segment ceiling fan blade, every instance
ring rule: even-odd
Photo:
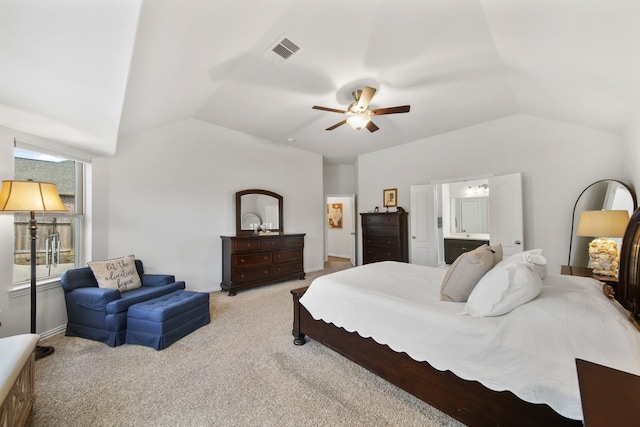
[[[346,119],[326,129],[328,131],[332,130],[346,123]]]
[[[402,106],[392,107],[371,110],[372,115],[383,115],[387,114],[406,113],[410,111],[410,105],[406,105]]]
[[[360,111],[364,111],[368,109],[369,104],[377,89],[366,86],[364,86],[362,91],[358,100],[358,106],[360,110]]]
[[[369,121],[366,126],[366,127],[370,132],[374,132],[378,130],[380,128],[371,121]]]
[[[340,110],[326,107],[317,106],[313,106],[312,109],[322,110],[323,111],[334,112],[338,113],[345,114],[348,112],[344,110]]]

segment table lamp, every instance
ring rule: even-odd
[[[610,238],[618,238],[623,237],[629,220],[629,215],[627,210],[594,210],[592,211],[583,211],[580,216],[576,233],[578,236],[595,237],[595,239],[589,243],[589,251],[590,265],[594,274],[605,276],[617,276],[618,265],[619,261],[619,253],[616,242]]]
[[[36,334],[36,243],[37,225],[35,217],[35,212],[67,211],[59,195],[55,184],[44,182],[3,180],[0,192],[0,211],[15,212],[30,212],[30,220],[29,227],[31,243],[30,249],[31,253],[31,280],[30,284],[31,302],[31,333]],[[54,353],[53,347],[37,346],[35,358],[39,359]]]

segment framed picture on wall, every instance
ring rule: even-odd
[[[397,205],[397,188],[392,188],[394,189],[387,189],[383,190],[383,203],[384,207],[396,207]]]
[[[331,203],[327,205],[327,216],[328,224],[329,228],[338,229],[342,229],[342,221],[343,209],[342,211],[343,203]]]

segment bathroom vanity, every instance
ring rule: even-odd
[[[445,263],[450,265],[462,254],[475,249],[483,245],[489,245],[489,240],[465,238],[444,238],[444,255]]]

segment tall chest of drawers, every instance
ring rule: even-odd
[[[222,242],[222,277],[221,288],[226,291],[232,296],[238,291],[263,285],[298,278],[303,280],[305,276],[303,261],[304,239],[305,234],[275,234],[262,236],[257,235],[235,236],[221,236]]]
[[[363,264],[389,260],[404,262],[408,262],[408,229],[407,220],[408,214],[405,212],[390,212],[386,213],[361,213],[362,229]]]

